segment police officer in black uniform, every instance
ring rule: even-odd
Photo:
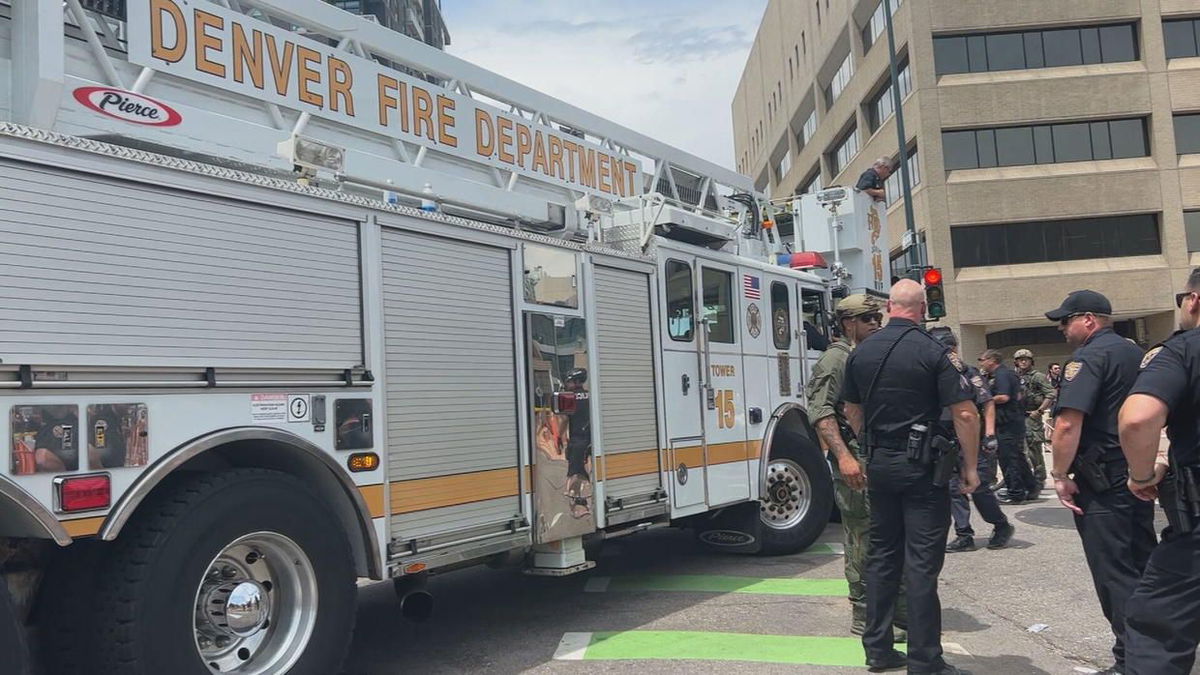
[[[967,366],[964,377],[972,390],[975,404],[980,416],[984,420],[982,441],[977,463],[977,471],[980,477],[980,484],[969,496],[962,493],[956,477],[952,477],[950,484],[951,507],[956,537],[946,548],[947,553],[975,551],[974,530],[971,524],[971,503],[972,499],[986,523],[993,525],[993,532],[987,545],[988,549],[998,549],[1006,547],[1016,530],[1007,518],[990,486],[996,475],[998,441],[995,433],[995,407],[992,394],[978,368]],[[949,328],[940,327],[929,330],[933,336],[957,354],[959,341]],[[953,435],[951,409],[945,408],[940,421],[946,433]]]
[[[1119,414],[1120,442],[1129,465],[1129,488],[1136,496],[1149,502],[1158,497],[1167,513],[1169,525],[1160,544],[1153,551],[1142,576],[1126,606],[1126,674],[1131,675],[1185,675],[1191,673],[1200,633],[1200,421],[1200,267],[1192,271],[1185,290],[1175,296],[1180,311],[1179,332],[1144,355],[1138,376]],[[1169,441],[1169,472],[1164,458],[1156,459],[1161,429],[1165,424]]]
[[[1100,604],[1114,635],[1114,665],[1101,673],[1116,674],[1125,673],[1125,608],[1155,545],[1152,504],[1139,500],[1125,488],[1129,474],[1118,436],[1117,417],[1120,406],[1133,385],[1143,353],[1139,347],[1116,334],[1111,327],[1112,306],[1107,298],[1096,291],[1082,290],[1070,293],[1058,308],[1044,314],[1048,319],[1058,322],[1067,342],[1076,349],[1064,370],[1060,393],[1055,408],[1057,422],[1051,439],[1053,462],[1051,474],[1060,502],[1072,511]]]
[[[996,425],[999,464],[1002,469],[1007,492],[1000,501],[1007,504],[1019,504],[1026,500],[1036,499],[1041,489],[1034,476],[1025,453],[1026,416],[1020,401],[1021,386],[1019,376],[1004,364],[1002,355],[996,350],[988,350],[979,357],[980,368],[988,372],[992,380],[992,392],[996,410]]]
[[[951,406],[956,436],[963,451],[962,490],[971,493],[978,485],[979,419],[960,359],[920,327],[926,311],[924,291],[918,283],[905,279],[893,285],[887,307],[890,319],[888,325],[861,343],[849,358],[843,391],[844,409],[867,457],[868,490],[871,502],[870,549],[867,565],[867,624],[863,639],[867,664],[873,672],[907,666],[910,673],[965,673],[943,661],[940,641],[941,610],[936,583],[945,558],[945,542],[949,527],[949,499],[945,467],[956,462],[955,454],[939,454],[942,448],[954,448],[950,438],[935,437],[942,408]],[[892,630],[893,614],[902,573],[907,588],[910,631],[907,656],[894,649]]]

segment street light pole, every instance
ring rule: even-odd
[[[882,0],[884,11],[889,53],[889,65],[893,103],[897,129],[899,149],[899,160],[904,208],[907,228],[912,244],[908,251],[909,268],[922,266],[921,255],[911,196],[911,182],[907,159],[907,143],[902,106],[892,15],[891,0]]]

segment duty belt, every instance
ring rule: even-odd
[[[1192,532],[1200,522],[1200,466],[1177,466],[1172,462],[1171,470],[1160,486],[1160,500],[1163,506],[1173,533],[1179,534]]]

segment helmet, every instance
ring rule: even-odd
[[[834,312],[836,319],[851,318],[866,314],[877,313],[881,312],[882,308],[879,300],[867,294],[860,293],[850,295],[842,299],[836,304]]]
[[[1033,353],[1028,349],[1023,348],[1016,351],[1013,356],[1014,360],[1016,359],[1027,358],[1032,361],[1034,357]]]
[[[937,326],[929,330],[930,335],[947,347],[953,348],[958,346],[958,341],[952,330],[948,327],[942,326]]]

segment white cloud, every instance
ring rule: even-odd
[[[505,2],[446,0],[443,6],[452,41],[448,51],[478,65],[625,126],[726,167],[734,167],[730,105],[752,41],[767,0],[728,0],[704,3],[684,0],[618,0],[602,3],[569,3],[558,0],[512,0]]]

